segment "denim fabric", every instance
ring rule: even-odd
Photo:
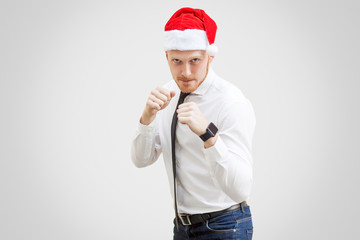
[[[178,230],[177,230],[174,218],[174,240],[194,240],[192,239],[201,240],[252,240],[253,228],[251,214],[249,205],[245,207],[229,212],[208,220],[206,222],[188,226],[183,225],[179,219]]]

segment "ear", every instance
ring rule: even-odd
[[[167,51],[165,51],[166,55],[167,60],[168,59],[168,55]]]
[[[214,56],[209,56],[209,61],[211,64],[212,60],[213,62]]]

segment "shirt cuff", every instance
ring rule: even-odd
[[[138,126],[138,133],[142,135],[152,135],[155,131],[155,127],[153,123],[153,122],[148,125],[141,124],[139,121]]]
[[[216,169],[215,168],[215,164],[220,162],[222,160],[226,159],[228,155],[228,149],[224,143],[219,135],[215,143],[212,147],[204,149],[203,148],[203,153],[207,162],[208,162],[212,170]]]

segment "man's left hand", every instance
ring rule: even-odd
[[[183,124],[187,124],[191,130],[193,132],[199,136],[205,133],[207,128],[210,123],[201,112],[196,103],[192,102],[191,102],[180,104],[177,111],[178,115],[178,122],[182,123]]]

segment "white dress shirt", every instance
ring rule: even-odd
[[[250,194],[252,182],[252,139],[256,121],[254,112],[251,104],[238,88],[217,76],[210,67],[207,77],[197,89],[185,98],[185,102],[195,102],[208,121],[213,123],[217,126],[219,135],[214,146],[205,149],[203,141],[184,124],[178,122],[175,143],[177,180],[176,181],[178,208],[179,213],[195,214],[221,210],[248,199]],[[173,183],[171,137],[171,121],[181,92],[173,79],[163,87],[178,92],[166,108],[158,112],[154,121],[149,125],[139,124],[131,149],[132,160],[137,167],[145,167],[155,162],[162,152],[168,177],[171,192],[173,196]]]

